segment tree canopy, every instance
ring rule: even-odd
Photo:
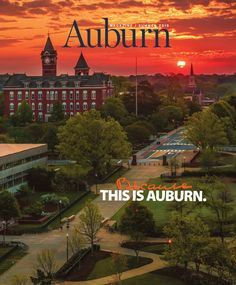
[[[19,206],[16,199],[12,193],[5,191],[1,191],[0,194],[0,218],[6,221],[10,220],[12,218],[16,218],[20,216],[20,211]]]
[[[78,114],[67,121],[65,126],[61,127],[59,130],[59,144],[58,149],[63,157],[77,161],[78,164],[85,167],[92,167],[95,173],[102,173],[106,170],[106,165],[110,163],[111,159],[119,158],[125,158],[129,156],[131,149],[129,142],[128,144],[127,136],[120,124],[112,118],[102,119],[100,113],[96,111],[90,111],[82,114]]]
[[[227,144],[228,142],[227,136],[224,125],[217,115],[209,110],[203,110],[205,111],[195,113],[191,116],[187,123],[186,128],[186,138],[190,141],[196,146],[202,149],[208,148],[212,149],[215,147]]]

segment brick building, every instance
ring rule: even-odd
[[[77,63],[74,68],[75,72],[75,75],[71,75],[65,74],[57,75],[57,52],[54,48],[49,36],[48,37],[44,49],[41,53],[42,69],[42,76],[29,76],[25,74],[12,74],[5,83],[3,88],[4,96],[4,112],[5,116],[14,115],[23,100],[29,104],[33,112],[34,119],[37,121],[42,121],[46,122],[50,118],[55,102],[61,102],[63,110],[66,116],[72,116],[77,113],[97,108],[101,106],[106,98],[112,95],[113,88],[110,75],[102,73],[97,73],[89,74],[90,69],[82,53],[79,58]]]

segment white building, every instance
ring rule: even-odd
[[[0,190],[7,190],[11,192],[16,192],[21,185],[25,184],[27,173],[28,170],[38,166],[47,165],[47,144],[0,144]]]

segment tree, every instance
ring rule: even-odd
[[[214,165],[215,167],[216,161],[216,152],[213,150],[209,148],[204,149],[201,153],[200,158],[201,165],[205,168],[208,173]]]
[[[130,144],[128,143],[126,134],[118,122],[111,118],[106,120],[101,118],[100,113],[96,111],[90,111],[82,114],[78,114],[67,121],[65,126],[60,128],[58,136],[60,142],[58,148],[62,156],[76,161],[80,165],[83,167],[91,167],[95,173],[100,174],[106,172],[106,168],[112,159],[117,158],[125,158],[129,156],[131,149]]]
[[[93,249],[97,234],[101,226],[102,218],[100,211],[97,205],[91,202],[89,202],[84,208],[82,213],[80,216],[80,222],[78,227],[77,228],[78,233],[79,233],[85,237],[88,241],[90,244],[92,252],[94,250]]]
[[[33,113],[31,108],[26,101],[22,101],[21,105],[19,106],[17,111],[15,115],[13,117],[12,115],[13,124],[19,126],[23,126],[27,124],[27,123],[31,123],[33,119]]]
[[[55,121],[60,121],[64,119],[64,112],[62,108],[62,103],[60,102],[55,102],[53,105],[53,109],[50,119],[50,121],[57,122]]]
[[[222,183],[219,179],[215,178],[212,178],[212,180],[208,187],[205,186],[200,184],[198,186],[200,190],[201,188],[205,189],[205,195],[207,196],[207,200],[206,204],[209,209],[211,210],[215,217],[215,221],[222,243],[224,242],[225,234],[225,228],[228,223],[228,219],[231,212],[232,213],[234,208],[233,207],[233,203],[234,199],[232,194],[225,183]]]
[[[232,106],[227,102],[223,100],[221,100],[219,101],[210,106],[212,112],[216,114],[219,118],[225,117],[229,117],[232,123],[235,123],[236,113],[234,107]]]
[[[121,218],[119,227],[122,232],[129,234],[135,231],[148,235],[152,234],[155,230],[155,223],[152,212],[145,206],[141,204],[138,202],[131,202],[125,209],[125,211]]]
[[[220,119],[213,113],[209,110],[203,110],[205,111],[195,113],[191,116],[187,123],[186,128],[186,138],[196,146],[202,149],[206,149],[207,148],[212,149],[218,146],[227,144],[228,141],[224,126]]]
[[[31,189],[33,189],[37,192],[50,192],[53,188],[52,182],[55,174],[53,171],[47,170],[46,168],[36,167],[38,168],[33,168],[28,171],[28,175],[27,180],[28,178],[28,184]]]
[[[144,126],[136,122],[132,124],[125,127],[125,131],[126,131],[130,142],[133,144],[139,144],[147,141],[149,138],[151,134],[150,130],[148,129]]]
[[[151,113],[156,112],[159,107],[161,103],[160,101],[160,97],[156,94],[155,94],[153,86],[147,81],[146,80],[141,82],[138,85],[138,114],[144,115],[148,115]],[[124,104],[129,112],[135,112],[135,86],[131,86],[133,87],[130,87],[128,92],[124,95],[122,99],[124,103]]]
[[[127,256],[119,254],[113,254],[112,257],[112,261],[111,265],[114,270],[116,273],[117,277],[117,281],[120,282],[121,280],[121,278],[122,272],[126,270],[128,261]]]
[[[63,192],[64,191],[79,191],[84,190],[85,180],[86,177],[91,168],[86,168],[81,166],[81,165],[76,164],[73,164],[65,166],[62,167],[57,171],[53,180],[54,185],[56,189]]]
[[[180,164],[176,157],[175,157],[171,159],[169,163],[170,171],[171,171],[171,175],[172,177],[176,177],[177,173],[177,170],[180,166]]]
[[[121,231],[122,232],[129,235],[130,238],[133,243],[132,247],[134,250],[137,258],[137,262],[138,262],[139,256],[140,244],[145,240],[146,236],[147,236],[154,233],[155,231],[155,223],[152,212],[146,207],[138,202],[131,202],[125,209],[125,211],[121,218],[119,227]]]
[[[53,279],[55,273],[57,269],[57,264],[55,255],[52,249],[43,249],[42,251],[37,254],[36,261],[36,267],[37,271],[42,272],[46,278]]]
[[[9,220],[13,218],[18,218],[20,215],[20,211],[19,206],[15,197],[14,196],[14,195],[7,191],[1,191],[0,194],[0,218],[4,220],[6,223],[6,227],[7,225]]]
[[[78,251],[82,249],[82,245],[86,242],[85,241],[83,237],[78,231],[79,230],[74,229],[71,235],[70,234],[69,243],[69,247],[73,255],[77,253]]]
[[[214,239],[211,239],[205,250],[202,260],[206,268],[208,273],[210,276],[216,273],[217,273],[219,280],[220,281],[216,284],[225,284],[225,280],[226,281],[230,282],[227,284],[233,284],[232,280],[235,280],[236,266],[236,252],[235,248],[230,247],[230,243],[222,243],[218,240]]]
[[[176,123],[182,121],[183,119],[183,111],[180,107],[173,105],[167,105],[169,106],[162,107],[160,110],[160,111],[164,117],[165,116],[169,122],[170,123],[174,124],[174,127]]]
[[[47,127],[45,132],[40,140],[48,145],[48,149],[53,153],[54,153],[56,146],[59,142],[57,135],[58,130],[56,126],[51,125]]]
[[[0,134],[0,143],[14,143],[15,142],[14,138],[11,137],[7,134]]]
[[[181,217],[175,214],[164,228],[164,232],[168,237],[172,239],[172,242],[166,250],[165,254],[165,258],[169,261],[174,264],[184,265],[186,271],[189,263],[190,262],[194,262],[196,266],[196,270],[199,274],[200,267],[205,250],[209,240],[209,231],[208,227],[204,224],[200,218],[192,216]]]
[[[102,106],[100,110],[103,117],[106,118],[110,116],[116,120],[120,121],[121,119],[127,115],[127,111],[124,105],[124,104],[120,98],[112,97],[111,97],[107,99],[106,100],[103,106]]]

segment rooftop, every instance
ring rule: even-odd
[[[10,155],[11,155],[25,151],[32,149],[39,148],[37,147],[47,146],[44,144],[0,144],[0,158]]]
[[[41,82],[42,83],[42,87],[49,87],[51,83],[52,85],[53,83],[53,87],[61,87],[64,83],[66,88],[67,87],[75,87],[75,83],[78,82],[80,87],[81,86],[102,86],[104,81],[105,82],[106,82],[110,80],[110,75],[109,75],[102,73],[95,73],[91,75],[73,75],[63,74],[56,76],[52,76],[48,77],[44,76],[28,76],[25,74],[15,74],[11,75],[7,81],[5,83],[4,87],[24,87],[24,84],[27,83],[29,84],[29,88],[37,88],[37,82]]]

